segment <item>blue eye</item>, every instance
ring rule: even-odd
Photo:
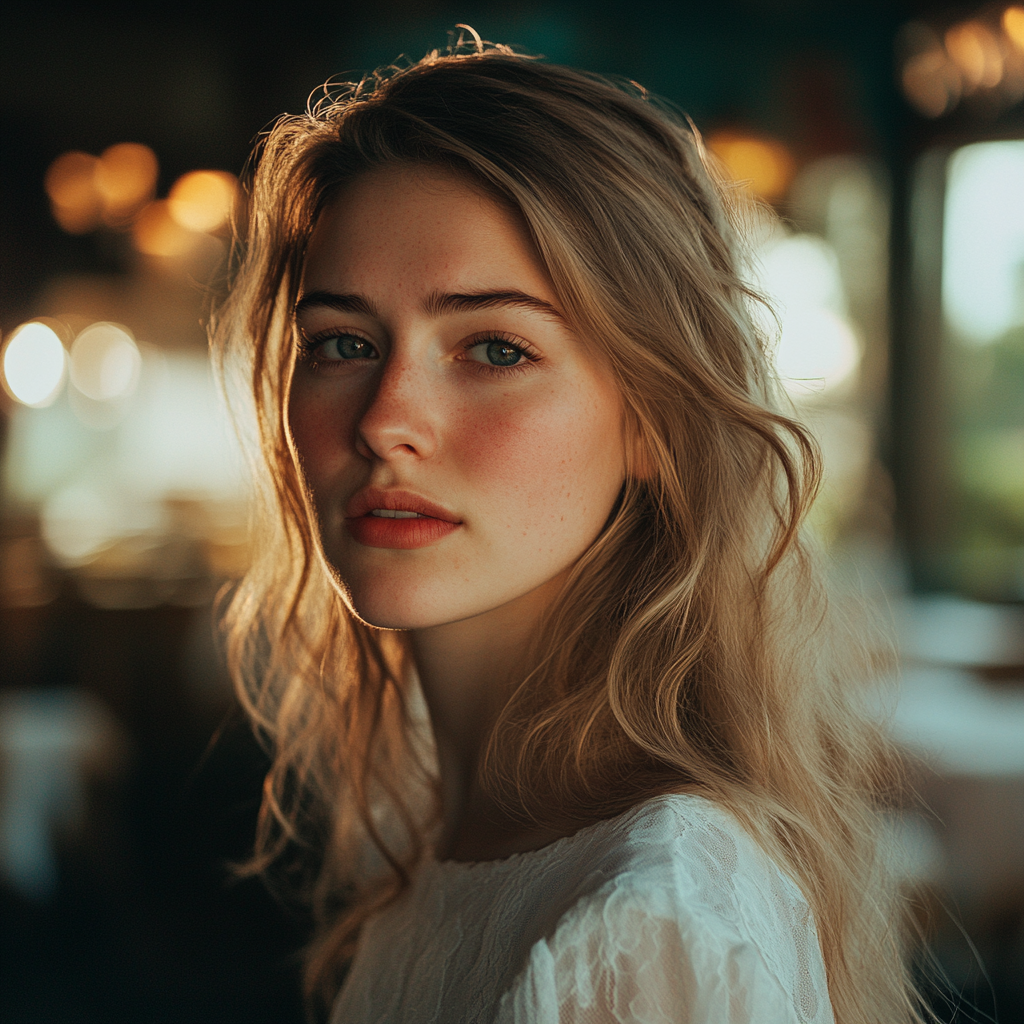
[[[342,334],[313,341],[312,350],[315,357],[328,361],[337,361],[359,359],[378,359],[378,354],[372,344],[359,336],[348,334]]]
[[[511,367],[522,361],[524,354],[520,348],[508,342],[500,340],[492,340],[474,345],[469,351],[470,358],[479,362],[483,362],[496,367]]]

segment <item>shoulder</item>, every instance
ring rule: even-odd
[[[799,888],[749,834],[733,814],[703,797],[682,794],[657,797],[635,809],[621,837],[624,870],[619,877],[620,886],[637,887],[639,894],[657,892],[674,912],[731,923],[742,931],[752,909],[771,916],[786,907],[803,914],[809,909]],[[770,897],[770,906],[762,906],[762,896]]]
[[[751,837],[733,814],[703,797],[686,794],[661,795],[637,807],[622,819],[621,828],[610,838],[615,868],[605,875],[606,882],[570,910],[560,924],[569,925],[601,907],[603,921],[613,922],[620,914],[641,915],[652,921],[671,920],[681,931],[719,937],[725,941],[751,941],[762,945],[770,935],[785,936],[814,930],[810,909],[799,887]]]
[[[645,802],[594,837],[591,866],[600,882],[563,913],[553,930],[531,949],[527,965],[502,1004],[505,1021],[545,1020],[545,1007],[557,1007],[551,1020],[640,1021],[831,1021],[823,966],[811,913],[798,888],[757,845],[732,814],[705,799],[691,795],[667,795]]]

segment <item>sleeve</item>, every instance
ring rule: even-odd
[[[822,988],[808,1004],[805,978],[801,993],[781,979],[772,957],[731,918],[700,907],[693,912],[671,905],[672,901],[632,886],[618,885],[585,899],[561,920],[553,935],[534,944],[525,967],[499,1005],[498,1024],[772,1024],[831,1024],[832,1018],[822,967],[815,980]],[[774,941],[793,942],[783,931]]]

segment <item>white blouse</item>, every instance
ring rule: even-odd
[[[611,820],[600,822],[536,851],[482,863],[426,861],[399,900],[366,923],[350,972],[333,1008],[331,1024],[652,1024],[833,1024],[822,957],[811,913],[798,887],[752,840],[730,813],[694,794],[656,797]]]

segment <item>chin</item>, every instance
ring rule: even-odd
[[[360,621],[369,626],[380,629],[402,631],[424,628],[434,623],[414,614],[406,613],[392,606],[388,607],[382,607],[373,603],[368,604],[364,603],[358,604],[350,599],[348,603],[351,610]]]
[[[363,585],[361,581],[340,581],[339,588],[350,610],[363,622],[372,627],[393,630],[409,630],[427,628],[449,620],[437,614],[438,604],[437,596],[424,593],[422,588],[394,582],[390,584],[378,577],[368,585]]]

